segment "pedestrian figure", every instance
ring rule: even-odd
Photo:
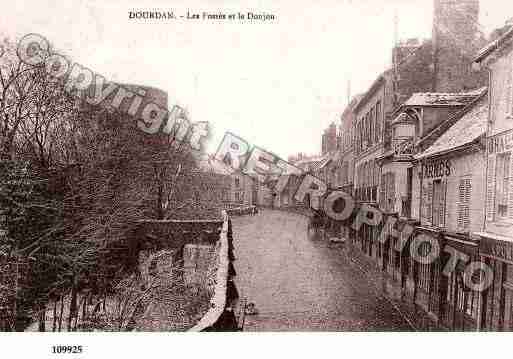
[[[323,222],[321,214],[317,210],[313,210],[313,214],[309,219],[308,228],[307,230],[309,237],[313,237],[317,235],[320,227],[321,227]]]

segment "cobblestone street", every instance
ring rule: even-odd
[[[377,286],[369,281],[365,273],[349,260],[343,248],[344,244],[337,244],[319,240],[312,240],[307,237],[307,218],[301,215],[269,210],[263,210],[255,216],[233,217],[237,278],[238,286],[242,296],[247,297],[248,302],[254,302],[260,314],[254,316],[246,316],[245,331],[279,331],[330,330],[334,331],[351,330],[356,331],[413,330],[394,305],[381,291]]]

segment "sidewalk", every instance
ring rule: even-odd
[[[343,253],[349,262],[363,272],[368,279],[374,286],[379,295],[387,299],[415,331],[444,331],[448,330],[439,325],[422,309],[417,305],[409,301],[403,300],[399,298],[394,298],[387,289],[391,286],[397,287],[398,283],[392,281],[389,276],[377,268],[376,263],[351,244],[346,241],[340,248]]]

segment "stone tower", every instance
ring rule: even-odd
[[[479,0],[434,0],[434,14],[432,35],[434,56],[434,73],[433,90],[437,92],[458,92],[483,86],[487,84],[486,74],[472,72],[472,59],[485,42],[479,30]]]

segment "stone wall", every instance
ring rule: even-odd
[[[133,234],[141,249],[152,249],[156,250],[165,249],[182,249],[187,244],[208,244],[212,245],[218,242],[223,222],[224,221],[210,220],[143,220],[138,223],[137,229]]]

